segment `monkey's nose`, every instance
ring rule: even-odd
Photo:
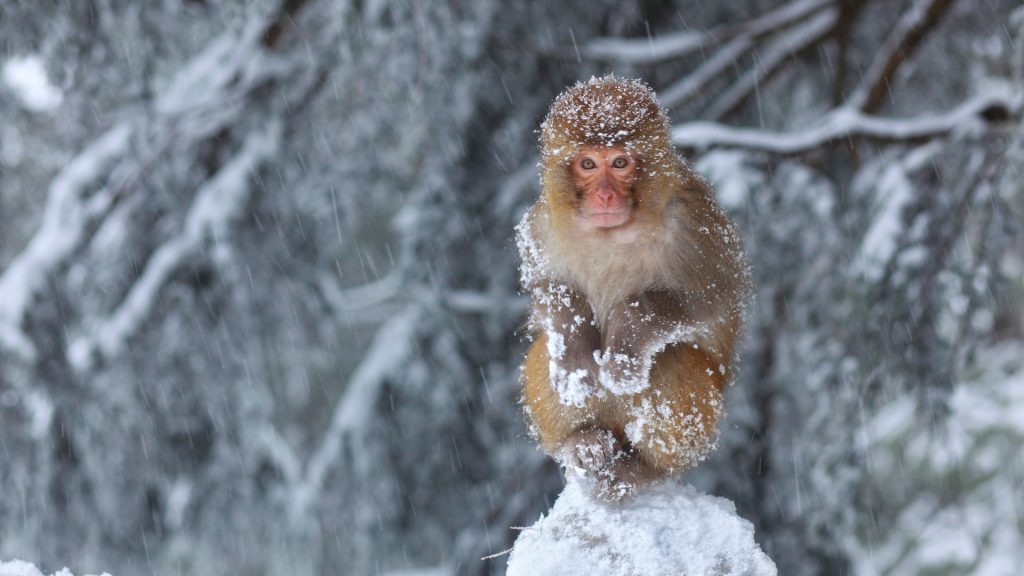
[[[615,198],[615,194],[608,182],[606,180],[602,180],[597,186],[596,195],[597,198],[602,204],[607,205]]]

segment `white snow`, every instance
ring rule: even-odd
[[[76,369],[85,370],[91,368],[96,356],[110,357],[119,353],[142,323],[146,320],[156,304],[160,289],[180,266],[191,256],[202,249],[206,240],[221,241],[230,233],[229,224],[239,216],[251,195],[251,183],[260,165],[277,152],[281,134],[281,124],[270,120],[266,129],[250,134],[240,152],[197,191],[194,202],[187,215],[182,232],[166,242],[153,253],[139,278],[115,312],[89,333],[74,340],[69,349],[69,358]]]
[[[650,387],[650,375],[655,357],[670,345],[681,343],[692,343],[700,336],[710,333],[709,327],[704,323],[688,324],[678,323],[674,328],[667,330],[658,338],[650,342],[641,352],[638,358],[605,350],[594,357],[600,367],[599,382],[614,395],[636,394]]]
[[[896,250],[900,235],[904,230],[903,213],[914,198],[914,187],[909,175],[929,162],[940,149],[936,146],[921,146],[899,161],[886,162],[879,177],[874,178],[871,183],[878,188],[874,193],[876,201],[876,214],[862,240],[859,253],[852,266],[854,270],[872,280],[878,280],[884,271],[886,265]]]
[[[593,500],[578,482],[570,481],[548,514],[520,534],[511,553],[507,576],[776,576],[776,566],[755,542],[753,525],[737,515],[733,503],[728,500],[704,494],[690,486],[671,481],[652,486],[630,502],[618,505],[609,505]]]
[[[40,440],[46,437],[50,432],[50,428],[53,421],[53,416],[56,410],[53,401],[44,393],[40,390],[36,389],[31,389],[26,391],[22,398],[25,407],[30,417],[30,423],[29,430],[32,437]]]
[[[13,93],[24,108],[33,112],[50,112],[58,108],[63,100],[63,95],[60,90],[51,83],[47,75],[43,59],[37,55],[24,55],[10,58],[3,66],[2,73],[2,80],[9,90]]]
[[[886,264],[896,249],[899,234],[903,231],[902,214],[912,199],[913,188],[902,165],[897,163],[886,168],[877,182],[881,204],[875,217],[862,242],[861,249],[855,268],[873,280],[880,278]]]
[[[535,288],[548,274],[548,258],[542,247],[532,235],[531,212],[526,212],[515,228],[517,248],[521,259],[520,272],[520,281],[522,286],[529,289],[536,295]]]
[[[713,150],[700,156],[695,163],[695,170],[703,175],[714,184],[714,188],[718,199],[724,209],[738,211],[744,208],[750,197],[752,190],[757,183],[756,175],[746,165],[746,152],[734,150]]]
[[[560,367],[556,362],[552,361],[549,364],[549,375],[552,386],[558,395],[560,404],[581,408],[585,406],[588,399],[596,393],[590,374],[586,369],[577,369],[570,371]]]
[[[35,565],[28,562],[17,560],[7,561],[0,561],[0,576],[45,576]],[[51,576],[75,576],[66,568],[62,569]],[[101,576],[110,576],[108,573],[104,572]]]
[[[82,152],[56,176],[50,185],[40,227],[23,251],[9,264],[0,277],[0,344],[26,358],[34,358],[35,349],[21,328],[24,315],[48,277],[77,249],[85,234],[90,212],[86,204],[88,190],[109,172],[110,166],[129,147],[131,131],[126,125],[118,125],[104,134]]]
[[[636,64],[649,64],[673,58],[679,58],[701,49],[708,42],[712,39],[710,34],[690,31],[683,31],[662,35],[656,38],[634,39],[610,38],[597,38],[581,48],[581,54],[589,58],[605,59]]]

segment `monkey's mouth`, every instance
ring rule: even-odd
[[[582,218],[588,226],[595,228],[612,228],[620,226],[626,223],[629,219],[631,210],[626,209],[615,210],[588,212],[582,214]]]

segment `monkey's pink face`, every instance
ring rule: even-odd
[[[637,167],[635,159],[622,147],[584,147],[580,149],[572,164],[572,175],[580,201],[577,217],[581,226],[585,228],[614,228],[628,223],[632,215],[633,207],[633,183]]]

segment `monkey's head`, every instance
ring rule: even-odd
[[[642,81],[617,78],[611,75],[578,83],[564,91],[553,103],[541,128],[542,162],[542,181],[545,195],[553,217],[571,220],[575,229],[590,232],[621,228],[640,220],[657,218],[673,193],[690,173],[671,146],[667,116],[656,100],[653,91]]]

